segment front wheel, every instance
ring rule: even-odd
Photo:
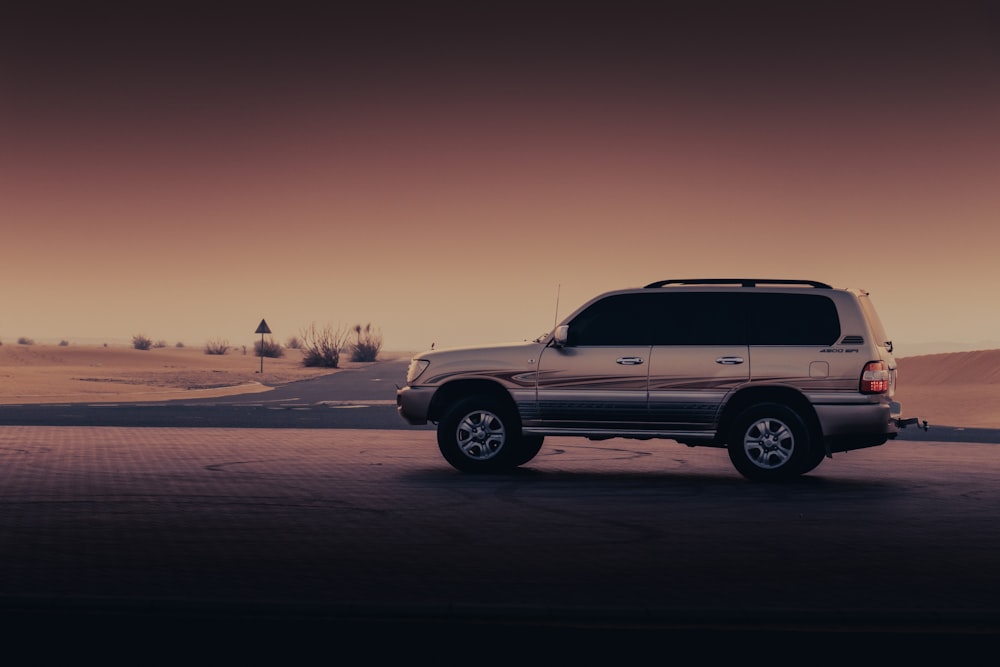
[[[728,444],[729,456],[736,469],[748,479],[767,481],[785,480],[800,475],[811,461],[810,454],[813,450],[809,430],[800,415],[783,404],[759,404],[748,409],[739,415],[733,425]]]
[[[512,469],[532,458],[542,444],[522,437],[516,411],[502,402],[487,396],[471,396],[457,402],[446,411],[438,426],[437,437],[439,448],[443,456],[453,467],[464,472],[500,472]]]
[[[520,466],[530,461],[537,455],[544,443],[544,437],[540,435],[522,435],[518,445],[519,453],[516,459],[515,465]]]

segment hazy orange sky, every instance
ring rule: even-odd
[[[235,9],[77,10],[10,18],[0,30],[0,281],[0,340],[126,341],[134,334],[197,346],[212,338],[250,344],[263,317],[281,342],[313,323],[371,323],[382,329],[389,350],[531,339],[552,327],[558,292],[560,316],[598,292],[674,277],[744,276],[812,279],[870,290],[900,355],[932,340],[1000,346],[997,249],[1000,231],[1000,20],[985,4],[875,12],[864,4],[832,3],[825,11],[715,3],[714,11],[662,8],[653,15],[617,2],[612,10],[455,10],[440,4],[373,5],[360,12]]]

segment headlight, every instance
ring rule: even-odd
[[[406,378],[406,384],[411,384],[426,370],[430,363],[428,360],[422,359],[412,359],[409,365]]]

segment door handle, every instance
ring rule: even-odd
[[[744,363],[744,358],[737,356],[724,356],[716,359],[716,363],[724,365],[736,365]]]
[[[644,363],[643,358],[639,357],[619,357],[616,361],[617,364],[624,365],[639,365]]]

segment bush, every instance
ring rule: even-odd
[[[144,335],[139,334],[132,337],[132,344],[135,350],[148,350],[152,347],[153,343],[151,339]]]
[[[175,344],[176,349],[177,348],[179,349],[185,347],[183,342],[179,341]]]
[[[229,349],[229,344],[227,340],[215,339],[207,342],[204,349],[205,354],[214,355],[225,355]]]
[[[285,343],[285,347],[289,349],[293,349],[297,350],[302,348],[302,342],[299,337],[295,336],[290,336]]]
[[[382,334],[378,329],[372,329],[370,322],[363,327],[359,324],[355,325],[353,329],[355,333],[355,341],[352,346],[352,353],[351,360],[357,362],[372,362],[376,360],[383,344]]]
[[[284,353],[283,347],[271,338],[256,341],[254,345],[254,354],[259,357],[278,358],[283,357]]]
[[[61,340],[58,345],[61,346],[66,347],[64,346],[69,346],[69,342],[66,340]]]
[[[335,329],[329,324],[320,329],[314,324],[301,333],[303,357],[303,366],[314,367],[339,368],[340,351],[345,347],[348,337],[348,332],[341,328]]]
[[[21,345],[34,345],[35,341],[33,339],[26,337],[18,337],[17,343]]]

